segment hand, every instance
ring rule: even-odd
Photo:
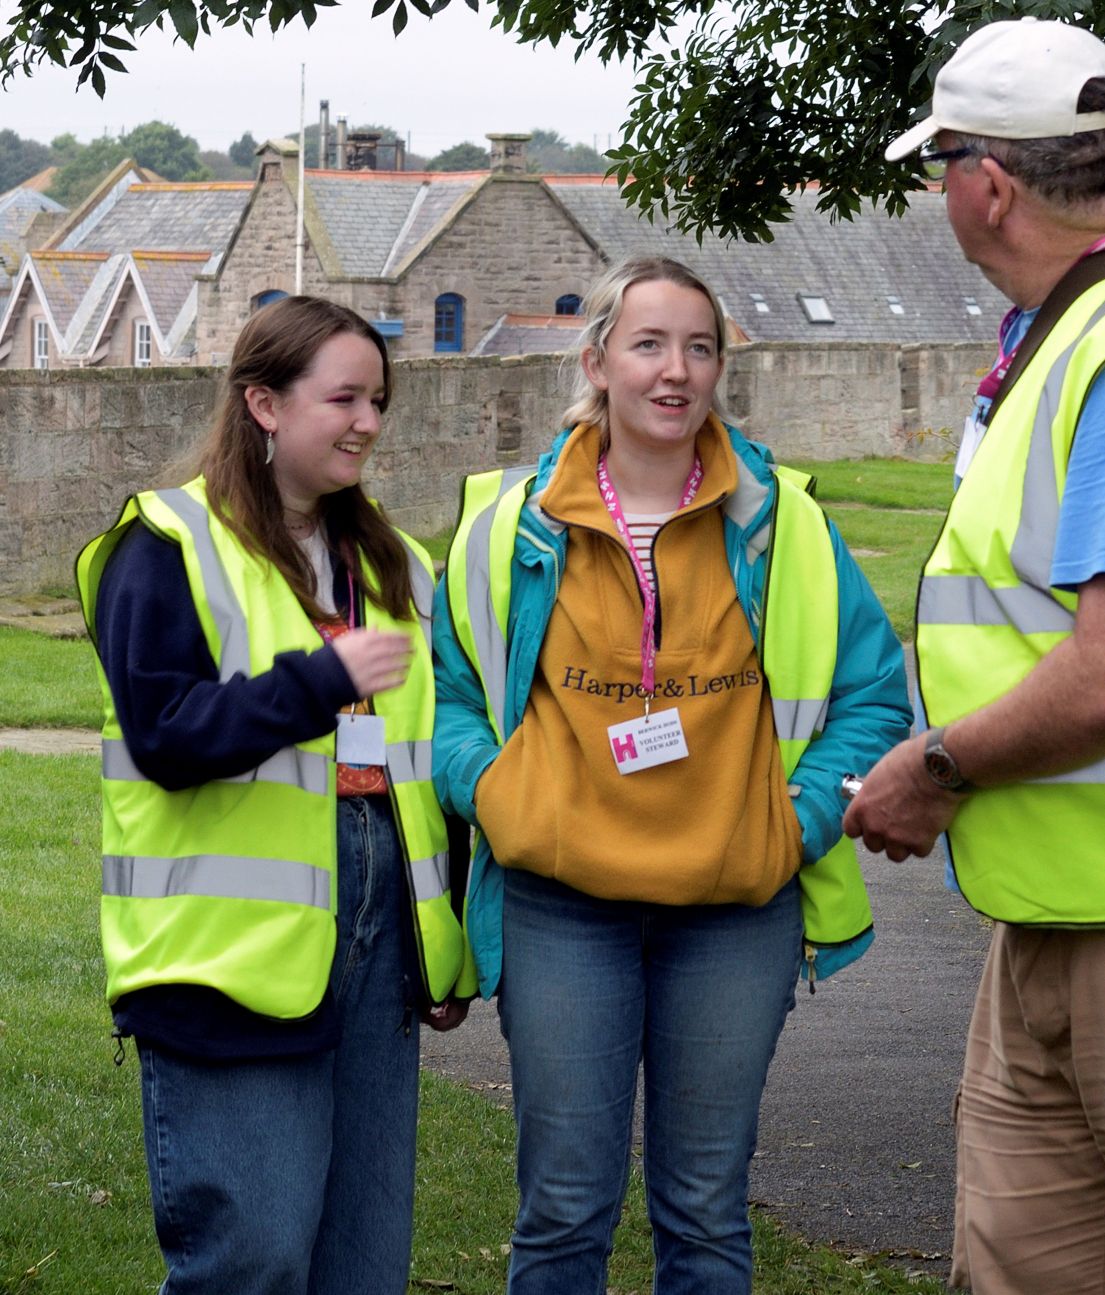
[[[377,693],[400,686],[406,678],[413,653],[413,644],[410,635],[400,632],[386,632],[368,628],[355,628],[333,640],[333,648],[347,672],[359,696],[367,698]]]
[[[863,786],[844,815],[843,830],[850,837],[862,837],[869,851],[886,853],[892,861],[900,862],[912,855],[923,857],[931,853],[937,839],[954,818],[964,799],[963,795],[937,788],[925,771],[922,759],[925,739],[923,734],[898,745],[883,757],[863,779]]]
[[[429,1009],[423,1016],[423,1020],[434,1030],[438,1032],[446,1032],[459,1026],[466,1019],[469,1009],[469,1001],[450,998],[443,1003]]]

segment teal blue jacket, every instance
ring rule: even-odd
[[[876,597],[834,527],[829,523],[838,574],[839,621],[838,652],[828,714],[822,734],[806,751],[788,782],[801,790],[792,802],[802,829],[804,864],[821,859],[840,837],[843,808],[839,781],[848,772],[864,773],[909,733],[911,718],[902,650]],[[434,620],[434,647],[437,705],[433,747],[433,782],[443,808],[475,825],[474,793],[479,778],[501,750],[488,719],[483,690],[453,631],[445,578],[438,584]],[[522,511],[514,549],[507,634],[507,662],[504,742],[522,720],[566,556],[567,538],[561,526],[546,521],[538,508]],[[736,591],[758,645],[766,560],[762,542],[752,544],[757,558],[748,561],[749,540],[763,533],[771,518],[776,487],[770,452],[729,426],[730,439],[741,466],[766,488],[761,508],[745,527],[725,520],[725,543]],[[488,998],[496,991],[501,971],[503,874],[482,837],[473,860],[468,892],[468,933],[479,972],[481,994]],[[819,980],[859,957],[874,937],[870,931],[849,944],[820,951],[817,964]],[[549,481],[570,430],[565,428],[539,462],[533,491],[540,492]]]

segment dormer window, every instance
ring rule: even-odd
[[[46,319],[34,319],[32,329],[33,367],[38,370],[49,369],[49,327]]]
[[[149,322],[145,320],[135,320],[134,325],[133,350],[133,363],[135,367],[150,367],[152,355],[152,331]]]
[[[904,315],[905,309],[899,297],[895,295],[887,295],[886,300],[890,313],[899,316]]]
[[[973,296],[965,296],[963,297],[966,314],[973,316],[981,316],[982,309]]]
[[[757,313],[765,314],[770,313],[770,307],[762,293],[749,293],[750,298]]]

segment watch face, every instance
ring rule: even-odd
[[[964,780],[951,756],[941,746],[937,745],[924,752],[924,764],[929,775],[939,786],[949,789],[954,789],[962,785]]]

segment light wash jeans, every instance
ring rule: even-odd
[[[413,1203],[418,1073],[418,1019],[415,1011],[410,906],[395,827],[386,796],[338,801],[338,941],[331,979],[341,1015],[342,1038],[336,1053],[250,1062],[205,1063],[154,1048],[140,1047],[145,1137],[157,1232],[168,1270],[161,1295],[402,1295],[407,1290]]]
[[[747,1209],[747,1168],[755,1146],[759,1104],[771,1057],[794,996],[802,946],[797,882],[791,881],[762,909],[735,905],[676,907],[598,900],[522,870],[509,870],[505,876],[504,967],[499,999],[502,1028],[510,1048],[518,1141],[518,1178],[521,1196],[509,1272],[509,1295],[601,1295],[606,1289],[606,1268],[627,1182],[638,1065],[644,1066],[644,1168],[656,1263],[654,1290],[665,1295],[747,1295],[751,1288],[751,1232]]]

